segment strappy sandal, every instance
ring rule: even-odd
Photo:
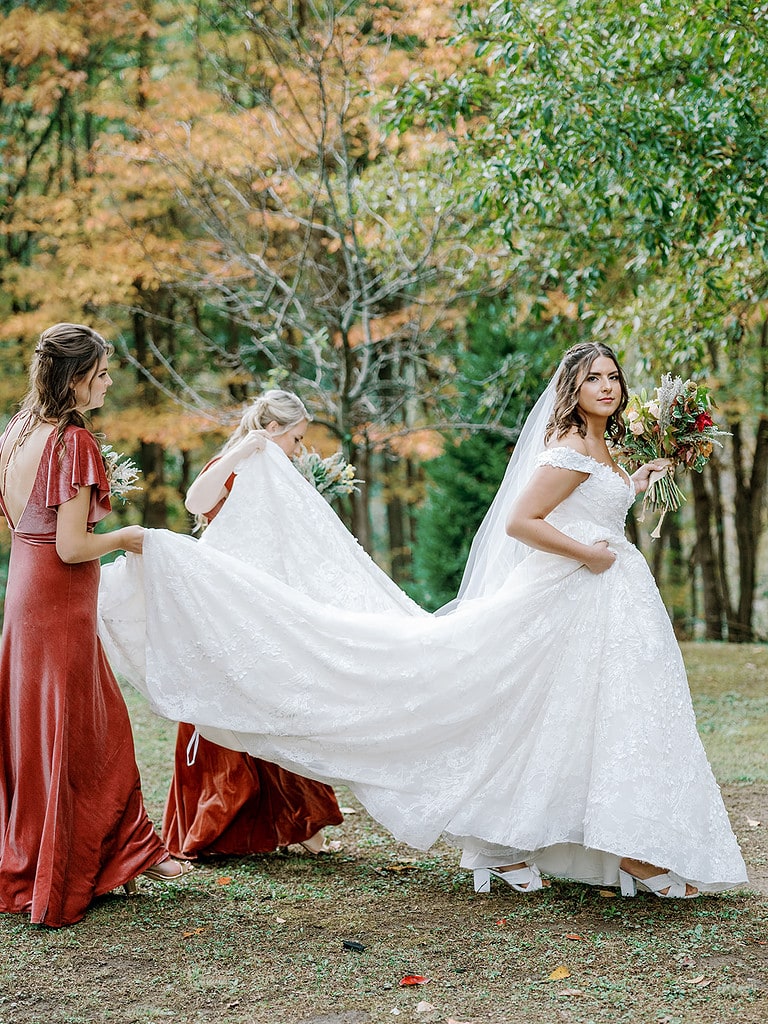
[[[645,879],[638,878],[620,868],[619,877],[622,897],[634,897],[639,889],[645,890],[660,898],[681,899],[691,899],[699,897],[701,893],[697,890],[691,893],[687,892],[688,883],[668,871]]]
[[[544,887],[539,869],[534,863],[521,868],[510,870],[506,872],[490,868],[478,868],[473,871],[475,893],[488,893],[491,889],[491,878],[494,877],[499,879],[516,891],[525,894],[539,891]]]

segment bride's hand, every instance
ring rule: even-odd
[[[655,472],[660,472],[671,467],[673,464],[671,459],[665,458],[657,458],[643,465],[632,475],[632,479],[636,493],[643,493],[648,487],[651,474]]]
[[[590,546],[590,554],[585,558],[584,563],[589,570],[595,574],[603,573],[613,565],[616,559],[616,554],[609,547],[607,541],[600,541]]]

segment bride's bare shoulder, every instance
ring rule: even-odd
[[[558,447],[564,447],[569,448],[584,456],[588,454],[585,440],[574,426],[569,431],[562,435],[551,437],[546,446],[547,449]]]

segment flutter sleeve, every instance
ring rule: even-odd
[[[589,457],[566,446],[557,446],[543,450],[537,457],[537,466],[549,466],[591,474],[594,468],[594,460]]]
[[[81,487],[91,487],[91,496],[88,523],[92,524],[101,521],[111,510],[110,489],[99,444],[90,431],[79,427],[68,427],[64,434],[64,449],[57,443],[52,444],[48,473],[46,492],[46,507],[53,509],[75,497]]]

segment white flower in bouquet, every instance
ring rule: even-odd
[[[140,470],[130,458],[122,453],[116,452],[111,445],[104,444],[100,447],[110,488],[110,497],[119,499],[123,503],[127,502],[126,493],[144,488],[136,482],[141,474]]]
[[[329,501],[339,496],[346,495],[358,490],[358,485],[363,482],[355,477],[355,467],[345,461],[342,453],[338,452],[326,458],[321,457],[317,452],[302,447],[300,454],[292,459],[295,466],[306,480],[310,483]]]

